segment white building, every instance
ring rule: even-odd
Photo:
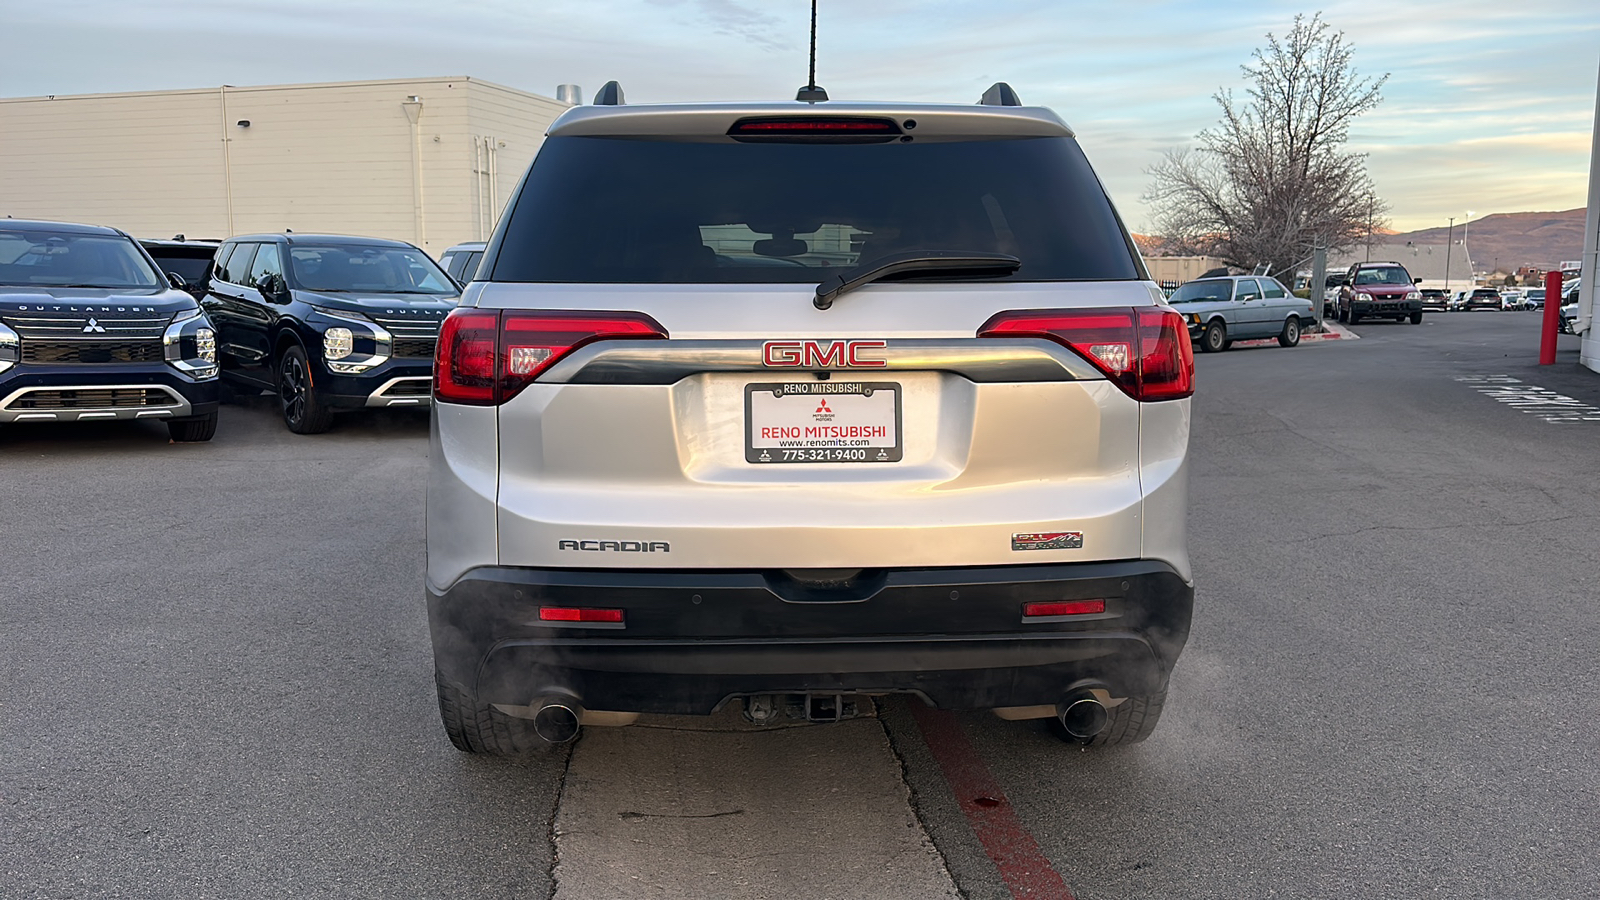
[[[139,237],[219,238],[246,232],[329,232],[397,238],[413,242],[436,255],[453,243],[486,238],[551,123],[569,104],[464,76],[376,81],[0,99],[0,217],[55,219],[117,226]]]

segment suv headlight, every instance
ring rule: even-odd
[[[1405,300],[1409,301],[1414,300],[1419,300],[1423,299],[1420,292],[1413,291],[1405,295]]]
[[[168,365],[199,380],[205,380],[217,377],[218,372],[215,333],[209,321],[198,307],[178,312],[163,333],[163,356]]]
[[[361,374],[387,361],[391,352],[392,334],[362,313],[316,306],[311,306],[315,315],[309,323],[323,333],[323,358],[330,371],[339,374]],[[318,322],[317,318],[330,319],[337,323]]]
[[[352,331],[348,328],[340,326],[336,326],[328,329],[324,334],[324,356],[330,361],[344,359],[352,354],[354,345],[354,339]]]

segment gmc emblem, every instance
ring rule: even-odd
[[[881,340],[839,340],[827,341],[805,340],[766,341],[763,346],[763,364],[768,367],[794,367],[812,369],[837,368],[884,368],[889,364],[883,358],[872,358],[871,351],[886,349],[887,343]]]

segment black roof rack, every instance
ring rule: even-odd
[[[625,105],[625,102],[622,89],[617,81],[609,81],[602,86],[593,98],[593,105],[607,105],[616,106]]]
[[[997,82],[984,92],[978,105],[1001,106],[1022,106],[1020,98],[1010,85],[1004,82]]]

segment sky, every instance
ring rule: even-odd
[[[1381,106],[1355,123],[1349,147],[1369,155],[1369,168],[1396,230],[1406,231],[1499,212],[1570,209],[1585,204],[1600,55],[1600,2],[1593,0],[1326,0],[1319,6],[1252,0],[1126,0],[1117,4],[1037,0],[819,0],[817,80],[836,99],[974,102],[994,80],[1010,82],[1026,104],[1053,107],[1073,128],[1131,228],[1149,230],[1148,169],[1168,149],[1184,146],[1219,117],[1214,93],[1246,86],[1240,68],[1269,33],[1285,34],[1296,13],[1318,13],[1353,44],[1359,73],[1390,76]],[[804,0],[319,0],[180,2],[176,0],[0,0],[0,97],[451,75],[482,79],[549,96],[560,83],[579,83],[587,100],[605,81],[619,80],[629,102],[790,99],[806,78],[809,3]]]

